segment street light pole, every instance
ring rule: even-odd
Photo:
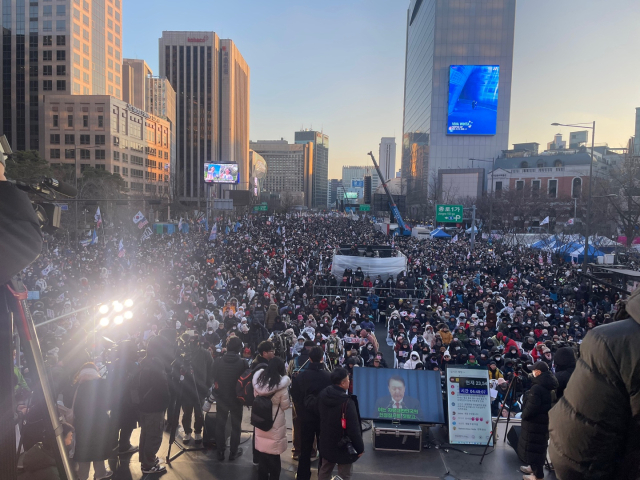
[[[595,125],[595,121],[593,121],[592,132],[591,157],[589,173],[589,187],[587,209],[586,227],[585,236],[585,245],[583,263],[582,268],[584,274],[587,270],[587,263],[589,242],[590,228],[590,218],[592,198],[592,190],[593,188],[592,179],[594,156]]]

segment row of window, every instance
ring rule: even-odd
[[[53,65],[43,65],[42,76],[53,76]],[[56,65],[56,75],[61,76],[66,76],[66,65]],[[29,66],[29,72],[30,76],[38,76],[38,65],[35,66]]]
[[[581,196],[582,184],[582,178],[574,178],[572,182],[571,194],[572,198],[578,198]],[[557,198],[558,190],[558,180],[554,179],[549,179],[548,184],[547,193],[550,198]],[[532,195],[538,195],[541,189],[541,180],[531,180],[531,191]],[[495,184],[495,192],[497,196],[503,191],[503,182],[498,180]],[[525,180],[517,180],[515,183],[516,187],[516,191],[524,191],[525,184]]]
[[[61,149],[57,148],[51,148],[49,152],[50,159],[61,159]],[[79,153],[82,160],[91,160],[91,150],[81,148]],[[106,160],[106,150],[94,150],[94,156],[95,160]],[[75,149],[64,149],[64,158],[69,159],[76,159],[76,154]]]
[[[53,91],[53,80],[43,80],[43,91]],[[66,91],[66,80],[56,80],[56,91]],[[37,91],[37,80],[34,85],[30,83],[30,91]]]
[[[74,116],[70,113],[67,117],[67,128],[74,128]],[[82,128],[89,128],[89,115],[82,115]],[[59,115],[54,113],[52,120],[54,128],[59,128]],[[104,115],[97,115],[98,128],[104,128]],[[102,135],[103,140],[105,135]]]
[[[91,145],[91,137],[88,133],[79,135],[80,139],[80,145]],[[66,145],[75,145],[75,134],[65,134],[64,137]],[[105,145],[106,138],[105,135],[94,135],[95,145]],[[60,144],[61,136],[60,134],[50,134],[50,143],[55,145]]]
[[[43,53],[43,61],[53,61],[53,50],[45,50],[41,53]],[[66,51],[64,50],[56,50],[56,60],[59,61],[66,61]]]
[[[43,39],[43,46],[52,46],[53,44],[53,36],[51,35],[46,35],[42,37]],[[64,35],[57,35],[56,38],[56,45],[61,46],[67,45],[66,44],[66,36]]]

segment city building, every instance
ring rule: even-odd
[[[358,192],[358,199],[362,200],[364,197],[364,180],[365,176],[370,176],[372,184],[372,192],[375,192],[380,184],[380,180],[374,166],[342,166],[342,185],[345,192]]]
[[[45,95],[108,95],[121,98],[122,9],[120,0],[82,1],[62,0],[48,1],[2,0],[2,36],[0,40],[3,70],[2,81],[2,115],[0,119],[0,131],[5,134],[13,150],[43,150],[42,107]]]
[[[589,137],[589,133],[588,129],[583,131],[571,132],[570,134],[569,147],[570,149],[579,148],[583,146],[587,146]]]
[[[396,143],[394,137],[382,137],[379,146],[379,151],[378,162],[383,176],[386,181],[395,177],[396,157]],[[374,187],[374,189],[378,187]]]
[[[235,186],[225,185],[211,190],[212,194],[222,197],[222,189],[234,188],[245,190],[250,188],[249,146],[249,92],[250,70],[233,41],[221,39],[213,32],[186,32],[164,31],[159,41],[159,54],[160,76],[168,79],[176,93],[176,164],[175,168],[177,199],[199,205],[205,198],[204,163],[238,163],[240,177],[239,184]]]
[[[566,143],[567,142],[562,139],[562,135],[563,134],[559,133],[555,135],[554,136],[554,140],[551,142],[547,143],[547,150],[551,150],[555,151],[558,150],[562,150],[566,148]]]
[[[262,188],[264,192],[274,193],[291,192],[299,192],[303,195],[291,197],[299,201],[308,208],[312,208],[313,200],[314,160],[315,153],[313,142],[291,144],[283,139],[278,140],[261,140],[254,142],[250,142],[250,148],[264,159],[267,169]],[[322,208],[326,207],[326,198]]]
[[[147,92],[146,80],[148,76],[152,76],[153,72],[144,60],[136,59],[123,59],[122,72],[123,95],[122,99],[126,102],[140,109],[146,110],[147,106],[146,96]]]
[[[155,116],[168,120],[170,124],[170,168],[173,173],[175,170],[177,161],[176,154],[176,94],[168,79],[163,77],[148,76],[145,80],[145,111]],[[176,175],[171,175],[171,192],[172,200],[176,190]]]
[[[513,144],[513,152],[519,152],[523,153],[528,152],[529,154],[538,155],[539,151],[540,144],[536,142],[529,142],[523,143]]]
[[[42,124],[44,137],[44,153],[52,164],[76,164],[76,173],[81,173],[85,168],[90,167],[122,175],[131,194],[169,198],[170,160],[170,124],[168,120],[152,115],[112,96],[104,95],[46,95],[44,99]]]
[[[309,130],[295,132],[295,144],[306,144],[311,141],[313,145],[313,164],[311,169],[312,175],[311,202],[308,208],[318,208],[322,209],[326,208],[328,179],[329,137],[325,133]]]
[[[401,165],[403,190],[407,197],[407,209],[418,211],[428,197],[427,192],[436,181],[438,169],[470,168],[470,158],[492,159],[508,148],[512,71],[516,0],[494,0],[485,2],[433,0],[411,0],[407,15],[403,132]]]
[[[336,206],[337,193],[339,186],[342,187],[342,181],[339,179],[328,179],[328,197],[327,204],[328,208],[335,208]]]

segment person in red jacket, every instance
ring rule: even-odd
[[[506,353],[507,352],[514,347],[517,351],[518,356],[522,355],[520,349],[515,341],[505,335],[506,336],[503,336],[502,340],[505,346],[504,349]]]

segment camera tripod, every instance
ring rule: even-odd
[[[15,431],[13,421],[13,389],[6,387],[13,384],[12,334],[13,326],[17,329],[25,344],[25,354],[30,364],[35,367],[36,376],[41,386],[43,397],[50,423],[50,427],[55,437],[56,451],[54,452],[58,469],[69,480],[76,479],[75,471],[72,467],[64,443],[63,432],[56,403],[54,399],[49,377],[46,372],[39,341],[27,303],[27,290],[20,280],[15,278],[5,286],[0,286],[0,383],[4,388],[0,389],[0,469],[3,473],[3,478],[13,480],[17,479],[17,459]]]
[[[166,459],[168,466],[174,460],[186,452],[202,451],[208,448],[204,445],[204,441],[198,446],[186,446],[176,441],[176,433],[179,422],[180,412],[182,405],[183,394],[188,376],[193,382],[197,399],[202,399],[199,393],[192,366],[183,364],[180,369],[178,382],[171,382],[175,384],[177,395],[174,404],[169,407],[171,413],[169,417],[170,421],[170,430],[169,445]],[[203,426],[204,437],[206,437],[206,413],[202,412],[204,417]],[[179,451],[171,457],[171,447],[175,444]],[[202,408],[199,404],[196,408]],[[194,407],[194,418],[196,414]]]
[[[512,406],[516,399],[516,386],[521,381],[520,374],[514,372],[512,378],[509,382],[506,394],[505,395],[504,400],[493,425],[492,430],[480,460],[480,465],[482,465],[483,461],[491,442],[492,437],[494,442],[494,448],[495,446],[498,423],[506,406],[507,414],[507,419],[505,432],[509,432],[508,431],[509,422],[511,417],[510,416]],[[506,433],[502,441],[506,442]]]

